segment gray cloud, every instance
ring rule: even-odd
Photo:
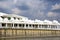
[[[48,19],[51,20],[58,20],[60,23],[60,4],[54,4],[56,5],[52,5],[52,7],[50,11],[49,11],[47,15],[48,15]]]
[[[52,17],[48,17],[47,14],[49,14],[45,11],[47,11],[48,3],[43,0],[0,0],[0,12],[10,13],[17,14],[21,15],[26,16],[29,18],[34,19],[41,19],[42,20],[47,19],[51,20],[59,18],[56,16]],[[48,12],[52,11],[50,12],[55,12],[55,14],[58,13],[59,15],[60,11],[60,8],[59,10],[55,9],[57,10],[51,10]],[[51,15],[51,14],[50,13],[50,15]]]

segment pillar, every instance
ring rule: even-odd
[[[14,27],[14,22],[13,24],[13,29]]]
[[[39,29],[39,25],[38,23],[38,27]]]
[[[24,24],[24,28],[26,28],[26,24]]]
[[[19,24],[17,24],[18,29],[19,28]]]
[[[6,29],[7,27],[7,22],[6,24]]]

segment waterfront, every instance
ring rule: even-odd
[[[60,40],[60,37],[41,37],[37,38],[10,38],[0,39],[1,40]]]
[[[0,29],[0,40],[60,40],[60,30],[45,30],[33,29],[15,29],[9,28],[11,29],[5,28],[7,29]]]

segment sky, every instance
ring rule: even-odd
[[[30,19],[34,19],[45,20],[56,20],[60,22],[60,0],[0,0],[0,12],[6,13],[9,14],[15,14],[27,17]]]

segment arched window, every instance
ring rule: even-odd
[[[26,27],[28,27],[28,24],[26,24]]]
[[[31,27],[31,24],[29,24],[29,27]]]
[[[42,25],[42,28],[48,28],[48,25]]]
[[[20,20],[20,18],[17,19]]]
[[[12,19],[10,18],[12,17],[8,17],[8,20]]]
[[[16,17],[13,18],[16,19]]]
[[[2,23],[2,27],[6,27],[6,23]]]
[[[14,27],[17,27],[17,24],[14,24]]]

